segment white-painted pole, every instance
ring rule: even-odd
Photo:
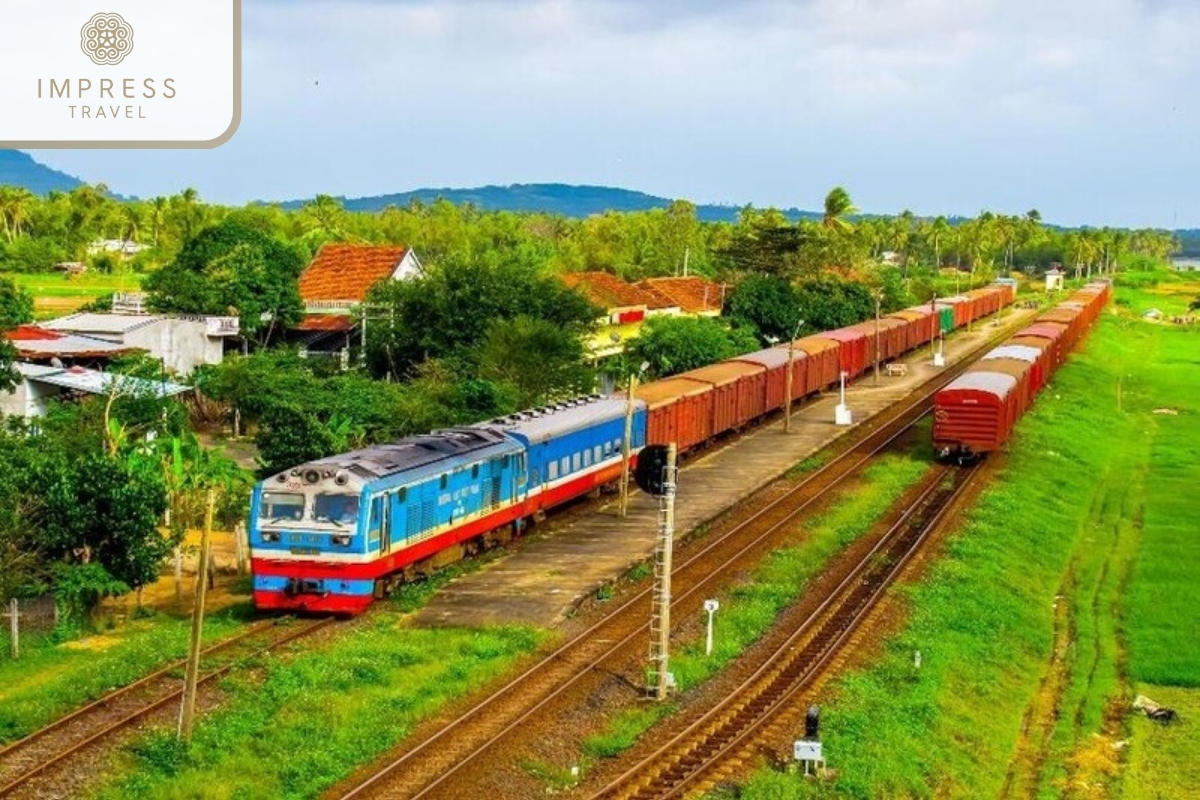
[[[714,615],[719,607],[717,599],[709,599],[704,601],[704,609],[707,613],[706,655],[711,655],[713,648],[713,635]]]
[[[11,643],[11,656],[14,660],[19,658],[19,600],[15,597],[10,599],[10,621]]]

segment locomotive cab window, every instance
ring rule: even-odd
[[[303,517],[305,502],[304,494],[295,493],[263,492],[260,504],[260,518],[267,520],[298,520]]]
[[[440,489],[446,489],[448,484],[448,474],[443,474],[440,479]]]
[[[317,494],[314,499],[313,517],[317,522],[330,522],[342,525],[349,525],[355,523],[358,513],[359,499],[357,495],[337,494]]]

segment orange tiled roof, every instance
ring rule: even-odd
[[[19,325],[18,327],[3,334],[6,339],[13,342],[26,341],[42,341],[57,340],[63,338],[64,334],[31,325]]]
[[[677,306],[686,313],[697,313],[721,309],[724,296],[723,286],[696,276],[674,277],[651,278],[644,280],[639,286],[654,290],[668,298],[672,304]]]
[[[356,325],[356,319],[347,314],[308,314],[295,326],[294,330],[310,332],[332,332],[349,331]]]
[[[577,288],[591,301],[607,310],[627,307],[644,306],[651,310],[670,307],[676,305],[667,298],[657,292],[638,285],[628,283],[609,273],[600,271],[568,273],[559,276],[569,288]]]
[[[391,276],[408,251],[407,247],[384,245],[328,244],[323,246],[299,279],[299,289],[301,297],[305,302],[326,301],[361,301],[365,299],[368,291],[374,284]]]

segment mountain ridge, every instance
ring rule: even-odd
[[[84,183],[81,179],[49,167],[38,162],[26,153],[16,150],[0,149],[0,185],[11,185],[23,187],[36,194],[46,194],[51,191],[69,191]]]

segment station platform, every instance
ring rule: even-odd
[[[615,494],[590,513],[556,523],[552,518],[540,526],[538,534],[476,572],[451,580],[414,616],[413,624],[430,627],[523,624],[548,627],[561,623],[578,604],[601,586],[652,556],[657,530],[658,500],[632,486],[626,518],[618,517]],[[730,443],[685,460],[678,479],[675,515],[676,537],[680,539],[903,398],[943,368],[934,367],[929,346],[896,361],[907,365],[906,375],[888,375],[882,370],[877,387],[870,371],[846,387],[846,402],[852,413],[852,425],[839,427],[834,421],[838,392],[821,394],[793,407],[790,433],[785,434],[782,414],[746,432]],[[945,365],[957,363],[1002,328],[1017,330],[1038,312],[1009,308],[998,325],[991,317],[976,325],[972,332],[959,331],[944,342]]]

